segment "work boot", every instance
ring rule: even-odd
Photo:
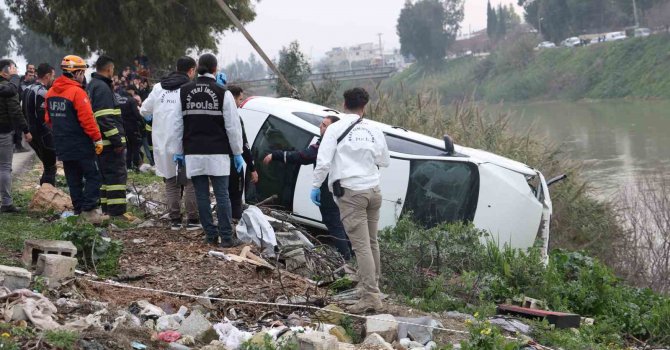
[[[243,244],[240,240],[234,237],[227,239],[222,239],[222,241],[220,245],[221,248],[230,248],[239,246]]]
[[[108,221],[110,218],[109,216],[101,214],[98,210],[94,209],[92,210],[86,211],[82,211],[81,215],[79,216],[81,217],[90,223],[94,225],[99,225],[103,223],[104,221]]]
[[[182,229],[182,223],[180,219],[176,220],[172,220],[171,222],[170,229],[173,231],[178,231]]]
[[[0,212],[3,213],[17,213],[21,210],[13,205],[4,205],[0,207]]]
[[[187,231],[192,231],[201,230],[202,228],[202,226],[197,219],[195,220],[188,220],[188,221],[185,227]]]
[[[355,304],[347,307],[347,311],[354,314],[363,314],[369,312],[379,312],[384,309],[383,305],[379,296],[367,293]]]

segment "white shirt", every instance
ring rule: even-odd
[[[176,167],[173,158],[175,154],[183,154],[183,146],[181,140],[181,136],[183,132],[183,122],[179,122],[182,118],[181,102],[179,89],[170,91],[163,89],[160,83],[153,86],[153,89],[141,106],[140,113],[144,116],[153,115],[152,126],[152,136],[153,152],[157,175],[169,179],[176,176]]]
[[[342,187],[358,191],[379,187],[380,179],[379,167],[387,167],[390,162],[390,156],[383,132],[371,123],[364,119],[353,128],[338,145],[337,140],[359,117],[358,115],[341,115],[340,120],[327,128],[320,145],[317,158],[317,163],[313,173],[313,188],[319,188],[328,175],[329,177],[329,187],[332,192],[332,183],[339,179]]]
[[[230,165],[231,159],[229,155],[223,154],[213,154],[211,155],[185,155],[185,165],[188,178],[205,175],[212,176],[230,176]],[[223,117],[226,131],[231,149],[233,155],[242,155],[242,145],[243,141],[241,123],[234,97],[229,91],[225,91],[222,116]],[[182,143],[183,133],[183,118],[180,118],[178,127],[181,127],[182,132],[179,136],[179,142]],[[205,74],[204,76],[215,78],[213,74]]]

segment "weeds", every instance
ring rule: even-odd
[[[79,337],[77,333],[68,331],[58,330],[53,331],[46,331],[44,335],[45,342],[53,347],[64,350],[70,350],[75,349],[75,344]]]
[[[79,262],[88,269],[92,269],[98,275],[102,277],[107,277],[115,275],[118,269],[118,261],[122,251],[122,245],[120,241],[112,240],[101,235],[103,230],[81,220],[77,217],[70,217],[57,224],[57,231],[60,235],[62,239],[70,241],[77,247]]]

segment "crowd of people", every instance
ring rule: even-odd
[[[136,59],[137,69],[127,67],[115,75],[115,60],[104,55],[97,59],[89,82],[84,74],[89,67],[81,57],[69,55],[61,63],[61,75],[57,78],[54,68],[45,63],[38,65],[32,76],[17,77],[15,63],[7,59],[0,60],[0,194],[3,212],[16,212],[11,195],[11,166],[16,134],[23,137],[31,146],[45,167],[40,182],[55,185],[56,161],[62,162],[75,214],[94,224],[100,224],[112,216],[123,216],[126,212],[126,186],[128,169],[136,169],[147,158],[164,181],[171,230],[204,230],[205,243],[225,248],[241,245],[233,231],[233,220],[242,217],[245,166],[251,184],[260,181],[238,109],[245,97],[241,87],[227,85],[214,54],[203,54],[198,60],[185,56],[177,59],[175,71],[163,78],[150,89],[147,69]],[[360,278],[359,301],[350,307],[351,313],[382,309],[379,287],[380,265],[377,231],[381,201],[379,168],[388,166],[390,157],[383,133],[363,117],[369,97],[365,89],[355,88],[344,92],[344,108],[347,113],[325,117],[321,123],[319,141],[303,150],[276,150],[264,156],[263,163],[280,162],[315,166],[310,200],[320,208],[323,220],[338,250],[347,262],[355,254]],[[210,195],[213,190],[217,220],[213,219]],[[180,207],[184,203],[185,221]]]

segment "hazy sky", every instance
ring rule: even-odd
[[[317,59],[321,57],[332,47],[352,45],[367,42],[378,42],[378,33],[382,33],[382,42],[385,49],[400,47],[396,31],[396,22],[406,0],[339,0],[335,1],[317,0],[263,0],[255,4],[257,16],[253,22],[247,25],[247,29],[263,49],[271,58],[276,57],[279,50],[294,40],[298,40],[303,50],[307,55]],[[240,32],[228,32],[220,42],[219,57],[228,63],[236,58],[246,59],[253,50]],[[487,0],[465,0],[465,19],[462,25],[463,31],[467,32],[470,28],[475,31],[486,27],[486,8]],[[516,4],[516,0],[492,0],[492,4]],[[521,16],[522,10],[517,7],[517,11]]]

